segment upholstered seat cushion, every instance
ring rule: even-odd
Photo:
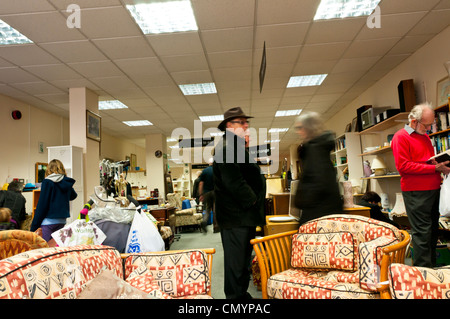
[[[96,277],[99,272],[105,267],[111,270],[119,278],[123,278],[122,265],[120,255],[113,247],[105,246],[80,245],[72,247],[56,247],[31,250],[5,259],[0,260],[0,299],[19,299],[28,298],[32,299],[55,298],[64,298],[71,299],[76,298],[90,280]]]
[[[350,272],[333,271],[329,272],[317,271],[310,271],[299,269],[288,269],[269,278],[267,285],[267,290],[269,298],[278,299],[374,299],[379,297],[378,293],[371,292],[360,288],[358,281],[359,276],[358,272]]]
[[[450,299],[450,266],[438,268],[415,267],[402,264],[391,264],[388,272],[391,294],[392,298],[397,299]]]
[[[197,250],[191,250],[180,252],[170,252],[154,254],[150,253],[131,254],[124,260],[125,273],[125,277],[128,282],[135,276],[142,276],[150,273],[153,279],[164,293],[173,298],[185,297],[192,295],[207,295],[210,289],[209,272],[209,268],[206,255],[203,251]]]
[[[39,236],[34,232],[27,231],[23,230],[8,230],[4,231],[0,231],[0,259],[2,259],[16,255],[23,252],[40,248],[47,248],[48,244],[43,238]]]

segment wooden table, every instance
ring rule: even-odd
[[[344,211],[343,212],[344,214],[357,215],[368,217],[370,217],[370,207],[361,206],[357,205],[354,205],[354,207],[344,207]]]
[[[266,224],[264,227],[264,235],[266,236],[285,232],[298,229],[300,225],[298,221],[295,220],[286,222],[272,222],[271,223],[270,218],[275,217],[289,217],[289,215],[267,215],[266,218]]]
[[[161,208],[153,209],[149,210],[149,213],[157,220],[163,222],[165,226],[170,226],[172,230],[173,234],[175,234],[176,218],[176,211],[175,207],[159,207]]]

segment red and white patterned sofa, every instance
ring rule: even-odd
[[[450,266],[435,268],[417,267],[401,264],[394,263],[389,266],[389,280],[390,294],[392,299],[450,299]]]
[[[410,237],[389,224],[362,216],[350,215],[332,215],[313,220],[300,226],[299,230],[265,237],[251,241],[255,250],[261,275],[261,285],[263,298],[288,299],[333,299],[337,298],[356,299],[370,299],[379,298],[380,267],[384,248],[392,246],[398,247],[401,241],[401,249],[405,250]]]
[[[31,250],[5,259],[0,260],[0,299],[49,299],[62,298],[66,299],[85,298],[92,299],[131,298],[149,299],[158,298],[210,298],[210,266],[214,249],[204,250],[172,251],[126,255],[121,256],[113,247],[98,245],[82,245],[78,246],[61,248],[56,247]]]

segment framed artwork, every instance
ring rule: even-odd
[[[345,129],[345,132],[351,132],[352,124],[353,123],[349,123],[349,125],[348,123]]]
[[[437,91],[436,95],[437,99],[436,107],[449,103],[448,101],[448,97],[450,97],[450,77],[446,77],[437,82]]]
[[[137,159],[136,154],[131,154],[130,159],[130,165],[132,170],[134,170],[137,165]]]
[[[357,132],[357,117],[356,117],[352,120],[351,127],[351,132]]]
[[[39,162],[35,163],[35,183],[40,183],[44,180],[45,176],[46,168],[47,170],[48,163],[44,163]]]
[[[86,137],[99,142],[101,141],[101,117],[98,115],[88,110],[86,112]]]

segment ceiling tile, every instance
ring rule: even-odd
[[[382,56],[388,52],[401,38],[389,38],[387,39],[377,39],[357,41],[353,42],[343,56],[343,58],[350,58]]]
[[[6,60],[17,65],[22,66],[49,64],[57,63],[61,62],[41,48],[34,44],[25,44],[27,45],[22,45],[0,46],[0,56]]]
[[[0,71],[0,82],[7,83],[12,83],[33,82],[38,82],[41,80],[40,79],[25,70],[22,69],[18,67],[8,67],[6,68],[1,68]]]
[[[169,56],[160,57],[162,62],[168,71],[169,73],[176,72],[191,71],[200,70],[204,70],[208,69],[208,63],[203,53],[199,53],[197,54]]]
[[[312,23],[307,36],[306,44],[313,44],[335,42],[341,42],[350,41],[354,39],[360,30],[366,26],[366,18],[352,18],[350,19],[341,19],[323,20],[315,21]],[[330,32],[331,29],[334,32]]]
[[[280,47],[293,46],[298,46],[303,44],[304,40],[309,27],[309,23],[292,23],[288,24],[264,25],[257,26],[256,31],[255,43],[261,46],[265,41],[266,45],[266,48]],[[281,33],[284,36],[280,36]]]
[[[361,29],[361,31],[356,38],[356,40],[360,40],[375,39],[383,38],[402,37],[413,27],[425,16],[426,12],[413,12],[413,13],[381,15],[380,20],[380,28],[371,28],[365,27]]]
[[[318,0],[304,0],[300,1],[296,0],[285,0],[281,1],[265,0],[258,0],[257,15],[257,21],[259,25],[268,24],[288,23],[293,22],[307,22],[312,21],[319,4]]]
[[[10,85],[27,93],[32,95],[37,94],[44,94],[65,93],[60,90],[60,89],[46,82],[31,82],[27,83],[20,83]]]
[[[5,15],[0,15],[0,19],[1,19],[36,43],[63,41],[82,40],[86,38],[75,28],[68,28],[67,26],[65,17],[59,12],[50,12],[27,14]]]
[[[142,32],[128,11],[122,6],[112,6],[110,7],[106,7],[85,9],[81,9],[80,15],[81,17],[81,27],[79,30],[90,39],[109,38],[114,34],[114,37],[135,36],[142,35]],[[66,16],[72,14],[63,11]]]
[[[224,52],[208,53],[208,57],[212,69],[218,68],[239,67],[244,67],[252,64],[252,51],[249,50],[245,51]]]
[[[95,39],[91,41],[102,51],[102,53],[110,59],[114,60],[117,59],[125,59],[134,58],[151,57],[156,56],[154,52],[151,48],[146,39],[142,36],[137,36],[133,37],[112,38],[102,39]]]
[[[83,77],[67,66],[63,64],[52,64],[50,65],[28,66],[24,67],[24,69],[43,79],[47,81],[65,80],[72,79],[78,79]]]
[[[106,60],[107,58],[89,41],[85,40],[83,41],[71,41],[67,42],[47,43],[41,44],[41,47],[65,63],[85,62]]]
[[[70,63],[68,65],[73,69],[85,77],[89,78],[100,77],[119,76],[124,75],[122,71],[110,61],[96,61],[92,62],[88,62]]]
[[[148,35],[147,37],[152,47],[156,53],[160,56],[169,56],[178,55],[195,54],[202,53],[203,51],[202,45],[199,37],[198,32],[179,32],[181,33],[168,34],[152,35]]]
[[[339,42],[335,43],[318,44],[310,45],[305,45],[302,49],[300,55],[299,62],[309,62],[326,61],[335,60],[341,58],[343,54],[349,46],[351,42]]]
[[[440,32],[447,27],[448,27],[450,19],[450,10],[438,10],[436,11],[432,11],[425,16],[414,28],[412,28],[408,35],[417,35],[436,34]]]
[[[241,0],[237,1],[233,0],[223,0],[219,1],[203,0],[192,0],[192,5],[195,11],[195,15],[197,23],[200,29],[205,30],[229,28],[248,26],[253,26],[254,22],[254,16],[255,0]]]
[[[425,1],[421,0],[398,0],[394,1],[382,1],[380,5],[380,10],[382,14],[403,13],[407,12],[422,11],[429,10],[433,9],[440,0],[429,0]]]
[[[96,1],[88,0],[76,0],[76,4],[82,8],[103,7],[113,5],[113,6],[121,4],[120,0],[94,0]],[[70,4],[74,4],[74,0],[47,0],[59,9],[61,9],[66,10],[67,8]],[[26,0],[21,0],[24,1],[28,1]]]
[[[177,72],[171,73],[171,75],[174,80],[177,84],[188,84],[205,83],[209,83],[213,82],[211,74],[209,70],[199,70],[197,71]]]
[[[412,53],[414,52],[421,47],[430,40],[433,36],[430,34],[426,35],[410,36],[407,36],[403,38],[396,44],[393,47],[389,52],[389,54],[401,54]]]
[[[220,52],[227,51],[248,50],[252,49],[253,45],[253,27],[245,27],[239,28],[226,29],[203,31],[201,32],[201,36],[205,47],[207,52]]]

